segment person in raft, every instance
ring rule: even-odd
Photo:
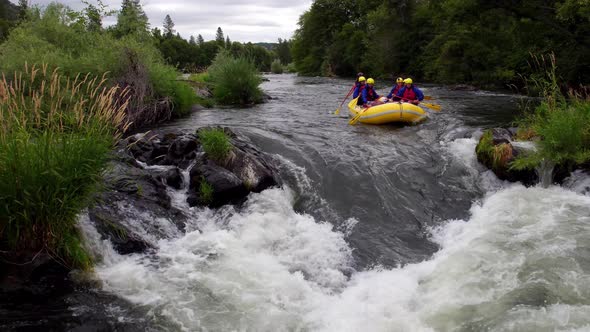
[[[398,91],[397,95],[402,101],[411,103],[417,105],[424,99],[424,95],[421,90],[414,86],[411,78],[407,78],[404,80],[405,86]]]
[[[399,76],[396,80],[396,85],[394,85],[389,94],[386,96],[388,100],[393,101],[399,101],[400,99],[397,95],[398,92],[403,88],[404,84],[404,79],[400,77]]]
[[[364,76],[361,76],[357,78],[356,86],[354,91],[353,94],[353,99],[354,99],[360,96],[365,87],[366,80]]]
[[[374,88],[374,83],[375,83],[374,79],[370,78],[368,79],[367,79],[365,87],[362,91],[361,96],[357,105],[361,105],[364,107],[368,107],[376,105],[382,103],[379,99],[380,97],[377,93]]]

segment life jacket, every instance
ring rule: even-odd
[[[367,100],[364,102],[373,101],[376,99],[376,93],[373,87],[372,87],[368,89],[367,90]]]
[[[403,99],[412,101],[417,99],[417,96],[414,90],[414,89],[413,85],[412,87],[408,89],[407,86],[404,90],[402,97]]]
[[[365,89],[366,85],[367,84],[362,85],[359,83],[357,83],[357,85],[354,91],[353,95],[353,99],[361,96],[362,95],[362,91]]]

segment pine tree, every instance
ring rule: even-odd
[[[203,45],[204,43],[204,39],[200,33],[197,38],[197,44],[199,45]]]
[[[87,17],[87,30],[92,31],[98,31],[102,30],[102,19],[101,14],[98,8],[91,4],[88,4],[88,6],[85,10],[85,13]]]
[[[230,48],[231,46],[231,42],[229,36],[229,34],[226,38],[225,45],[226,48]]]
[[[164,22],[163,29],[164,27],[164,34],[166,38],[170,38],[174,35],[175,31],[174,28],[175,24],[174,23],[169,15],[166,15]]]
[[[131,34],[147,34],[149,26],[148,18],[143,10],[139,0],[123,0],[121,11],[119,13],[117,19],[117,24],[115,28],[115,36],[120,37]]]
[[[192,45],[196,45],[197,43],[195,37],[191,35],[189,41],[190,44]]]
[[[221,28],[219,26],[217,29],[216,36],[215,40],[220,47],[224,47],[225,41],[223,32]]]

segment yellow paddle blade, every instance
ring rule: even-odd
[[[439,111],[443,108],[440,105],[427,103],[422,103],[420,104],[426,106],[426,107],[436,111]]]
[[[356,98],[350,101],[348,105],[349,109],[354,108],[357,104],[359,97]]]
[[[336,108],[338,109],[334,112],[335,115],[339,115],[340,111],[340,108]]]
[[[424,96],[424,100],[432,100],[435,99],[431,96]]]

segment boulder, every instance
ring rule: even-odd
[[[538,183],[538,176],[534,170],[516,170],[510,168],[511,164],[521,152],[514,148],[511,142],[511,135],[509,131],[503,128],[494,128],[485,132],[482,136],[476,148],[476,153],[478,161],[493,171],[496,176],[501,179],[513,182],[519,181],[526,185],[532,185]]]
[[[191,206],[198,205],[206,205],[210,207],[219,207],[231,203],[238,203],[247,197],[249,191],[242,180],[233,173],[226,169],[217,165],[212,161],[208,160],[205,164],[198,164],[191,170],[190,177],[190,188],[188,202]],[[211,197],[207,197],[202,186],[208,186],[212,189]]]

